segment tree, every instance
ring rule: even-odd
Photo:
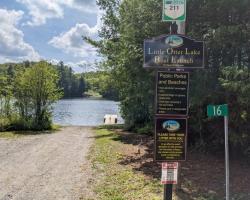
[[[190,88],[190,100],[189,141],[194,144],[210,150],[214,150],[223,147],[223,135],[221,131],[223,124],[220,120],[215,119],[211,120],[206,117],[206,104],[213,104],[228,103],[232,112],[233,117],[230,118],[230,129],[233,134],[230,134],[231,145],[243,147],[241,148],[250,155],[249,143],[250,145],[249,126],[247,123],[249,121],[250,109],[246,102],[250,102],[250,95],[248,95],[250,63],[250,14],[249,10],[250,0],[189,0],[187,4],[187,12],[186,35],[198,40],[204,40],[206,45],[206,70],[196,70],[191,73]],[[111,74],[115,88],[118,90],[121,101],[121,110],[127,126],[134,127],[143,126],[153,120],[153,115],[154,77],[152,72],[146,71],[142,68],[143,60],[143,40],[164,34],[169,34],[169,23],[161,23],[162,0],[98,0],[98,4],[104,12],[103,19],[103,26],[100,32],[101,41],[92,41],[87,38],[84,38],[93,45],[97,47],[105,59],[101,66]]]
[[[86,87],[85,84],[86,86],[84,78],[82,75],[79,80],[79,85],[77,93],[81,96],[79,97],[82,97],[85,91]]]
[[[59,74],[59,78],[58,87],[62,89],[64,93],[63,98],[67,98],[82,97],[84,92],[83,84],[81,77],[80,77],[73,73],[73,72],[72,68],[67,66],[61,61],[55,68],[56,68]],[[80,89],[83,89],[83,90],[80,91]],[[82,88],[79,88],[80,87]]]
[[[154,86],[153,82],[154,78],[154,73],[143,69],[143,43],[144,39],[152,37],[156,35],[166,33],[169,28],[169,24],[161,23],[161,8],[162,2],[157,0],[126,0],[122,1],[114,0],[110,1],[106,0],[99,0],[98,4],[103,11],[104,9],[103,26],[99,36],[103,39],[99,42],[90,42],[94,45],[99,48],[99,52],[104,55],[106,59],[103,64],[104,69],[105,69],[111,73],[113,82],[115,87],[118,91],[121,102],[120,106],[122,115],[128,128],[142,127],[153,121],[154,95]]]
[[[51,125],[51,114],[52,104],[60,98],[61,94],[57,86],[58,78],[58,74],[54,68],[44,61],[43,61],[36,64],[30,68],[27,68],[23,73],[16,76],[15,84],[16,83],[15,97],[17,100],[17,105],[21,111],[21,115],[27,120],[32,120],[32,129],[40,130],[49,129]]]

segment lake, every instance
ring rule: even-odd
[[[64,126],[97,126],[103,124],[103,119],[105,114],[114,114],[118,115],[118,124],[123,123],[123,121],[120,115],[119,110],[119,102],[113,102],[115,101],[96,99],[83,98],[81,99],[68,99],[60,100],[54,105],[53,116],[53,123],[58,124]]]

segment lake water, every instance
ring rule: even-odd
[[[89,99],[85,98],[87,99],[71,99],[61,100],[57,102],[54,106],[53,117],[53,123],[58,124],[64,126],[95,126],[103,124],[103,119],[105,114],[114,114],[118,115],[118,124],[123,123],[123,121],[120,115],[119,110],[119,102],[116,102],[107,100],[103,100]]]

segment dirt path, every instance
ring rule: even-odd
[[[87,188],[87,183],[88,179],[91,175],[89,168],[89,165],[85,157],[86,156],[92,141],[91,137],[92,133],[91,128],[85,127],[67,127],[54,134],[47,134],[21,137],[17,139],[0,139],[0,200],[72,200],[83,199],[89,192]]]

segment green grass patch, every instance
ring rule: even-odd
[[[113,124],[111,125],[101,125],[97,128],[100,129],[105,129],[109,130],[120,129],[124,129],[124,124]]]
[[[20,134],[16,134],[16,132],[0,132],[0,138],[7,138],[8,139],[17,138],[21,136]]]
[[[35,135],[50,134],[57,133],[60,129],[61,131],[61,126],[57,125],[53,125],[51,130],[43,131],[8,131],[0,132],[0,138],[4,138],[11,139],[22,137],[30,135]]]
[[[61,126],[57,124],[53,124],[51,130],[53,132],[55,132],[61,130],[62,126]]]
[[[92,148],[91,153],[89,156],[92,162],[92,166],[95,173],[94,190],[97,194],[98,199],[105,200],[136,200],[140,199],[147,200],[158,200],[162,199],[162,187],[160,184],[159,180],[154,179],[150,180],[146,179],[143,174],[132,171],[134,170],[129,166],[122,165],[118,163],[122,159],[122,155],[119,151],[121,145],[125,145],[118,141],[114,141],[119,137],[115,133],[110,130],[100,128],[96,130],[96,137],[95,144]]]

